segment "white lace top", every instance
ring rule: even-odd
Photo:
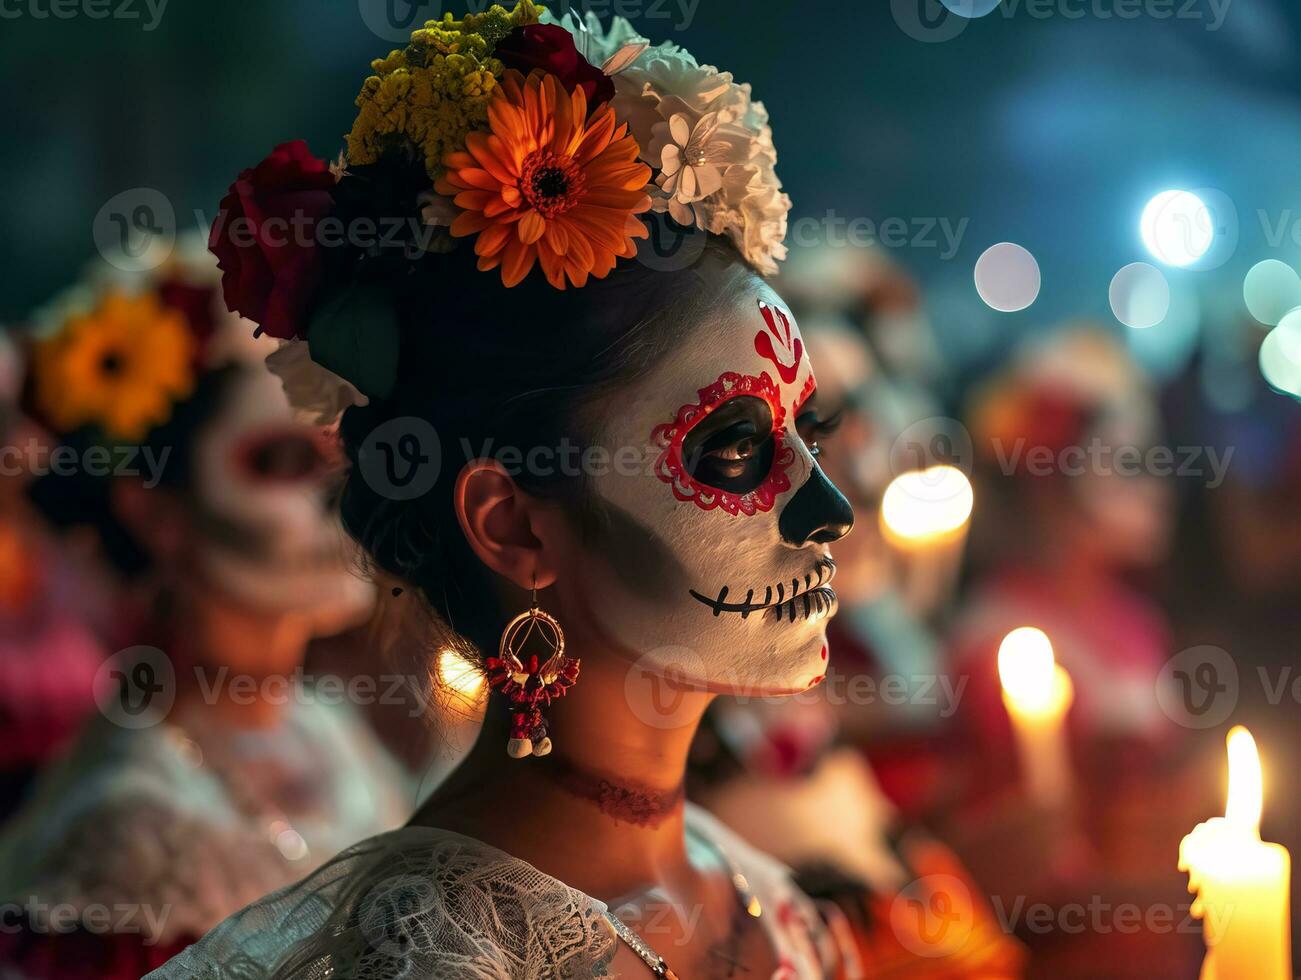
[[[138,730],[121,729],[99,716],[85,730],[70,754],[43,779],[34,797],[0,837],[0,901],[76,908],[133,906],[146,910],[147,941],[168,944],[200,936],[243,905],[302,877],[351,843],[402,824],[414,807],[414,793],[400,769],[351,707],[292,699],[274,728],[232,733],[161,724]]]
[[[615,976],[610,969],[619,940],[612,915],[605,904],[497,849],[461,834],[414,825],[368,840],[344,852],[307,879],[245,908],[145,980],[321,980],[346,977],[350,980],[543,980]],[[834,975],[835,953],[811,903],[794,887],[785,868],[755,851],[701,810],[688,806],[688,828],[715,846],[744,877],[764,910],[761,917],[781,965],[772,980],[817,980]],[[653,976],[649,967],[635,976]]]

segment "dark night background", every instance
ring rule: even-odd
[[[941,44],[917,41],[902,29],[889,0],[809,5],[702,0],[688,19],[677,0],[620,0],[646,13],[633,21],[652,40],[671,38],[751,83],[773,116],[781,175],[799,214],[884,219],[970,221],[951,260],[938,233],[931,246],[891,248],[892,256],[918,275],[954,366],[980,360],[1007,335],[1078,315],[1110,319],[1106,287],[1118,267],[1146,257],[1136,231],[1145,201],[1165,187],[1216,188],[1228,195],[1239,213],[1240,241],[1230,260],[1212,273],[1169,271],[1177,311],[1215,314],[1241,307],[1241,275],[1260,258],[1294,259],[1295,246],[1271,247],[1261,225],[1301,216],[1296,164],[1301,158],[1301,70],[1297,62],[1301,7],[1285,0],[1171,0],[1186,16],[1121,18],[1113,0],[1055,0],[1046,18],[1038,6],[1008,3]],[[131,2],[134,20],[48,17],[49,0],[5,0],[0,27],[0,79],[7,135],[0,171],[7,234],[0,236],[0,318],[17,319],[68,281],[93,253],[92,221],[104,202],[129,187],[156,187],[172,202],[181,225],[193,224],[195,208],[210,216],[230,179],[281,140],[303,136],[321,157],[335,154],[353,117],[351,102],[371,60],[395,46],[368,30],[362,11],[383,18],[382,0],[169,2],[152,32],[143,0]],[[971,266],[984,248],[1007,239],[1033,251],[1044,275],[1041,299],[1024,314],[995,315],[980,303],[972,286]]]

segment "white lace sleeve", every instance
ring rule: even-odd
[[[146,980],[321,980],[344,977],[354,980],[385,980],[397,976],[434,980],[524,980],[605,976],[617,943],[603,904],[484,843],[444,831],[412,826],[366,841],[339,855],[307,879],[255,903],[225,921],[202,940],[152,974]]]

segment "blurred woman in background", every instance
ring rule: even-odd
[[[402,822],[411,804],[397,769],[337,692],[306,684],[298,672],[310,637],[340,630],[368,616],[373,590],[357,576],[332,507],[334,464],[320,431],[295,419],[278,381],[259,361],[275,343],[245,340],[247,325],[218,312],[213,266],[203,253],[174,255],[146,276],[113,276],[106,270],[40,314],[32,344],[28,399],[32,413],[61,438],[67,464],[39,478],[32,492],[39,506],[57,525],[94,527],[104,560],[117,571],[118,653],[100,669],[94,693],[100,709],[71,753],[46,778],[0,842],[0,891],[9,909],[0,960],[30,977],[137,977],[247,902],[302,876],[341,847]]]
[[[19,408],[25,363],[19,346],[6,330],[0,330],[0,822],[18,806],[38,769],[63,748],[94,708],[93,679],[106,654],[104,647],[110,589],[100,563],[72,535],[59,542],[33,506],[28,494],[38,455],[49,450],[48,439]]]
[[[1061,329],[1024,345],[1007,367],[973,393],[967,415],[975,451],[979,508],[972,532],[973,578],[952,632],[949,670],[968,681],[948,744],[950,799],[936,820],[984,885],[1005,903],[1018,896],[1055,905],[1086,893],[1113,902],[1178,905],[1184,886],[1168,859],[1198,808],[1170,754],[1179,750],[1178,730],[1157,699],[1162,669],[1172,652],[1169,627],[1152,594],[1153,576],[1167,556],[1174,488],[1162,466],[1162,439],[1153,387],[1122,345],[1102,328],[1085,325]],[[1018,749],[999,674],[1000,650],[1024,641],[1026,626],[1041,632],[1072,683],[1060,790],[1032,793],[1030,769]],[[1144,929],[1075,939],[1065,934],[1027,935],[1038,970],[1055,977],[1094,976],[1101,962],[1115,978],[1181,973],[1195,946],[1183,935]]]

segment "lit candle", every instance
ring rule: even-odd
[[[1290,854],[1280,845],[1262,842],[1259,831],[1262,802],[1262,773],[1255,741],[1245,728],[1236,725],[1228,734],[1229,783],[1225,816],[1203,822],[1181,841],[1178,868],[1189,873],[1189,891],[1197,894],[1191,913],[1202,920],[1207,951],[1201,980],[1291,980],[1289,902]]]
[[[1043,630],[1028,626],[1014,629],[1004,637],[998,652],[998,669],[1003,691],[1003,700],[1011,719],[1027,790],[1032,799],[1045,807],[1060,808],[1068,802],[1072,790],[1064,720],[1073,699],[1073,687],[1066,671],[1056,663],[1051,643]]]
[[[973,487],[964,471],[951,465],[936,465],[924,469],[904,472],[891,481],[882,495],[879,517],[883,535],[900,556],[900,591],[912,609],[927,613],[951,594],[959,569],[974,501]]]
[[[913,470],[900,474],[887,487],[882,497],[880,519],[887,538],[901,548],[925,547],[963,537],[973,507],[974,497],[971,483],[963,471],[951,465],[937,465],[921,470]]]

